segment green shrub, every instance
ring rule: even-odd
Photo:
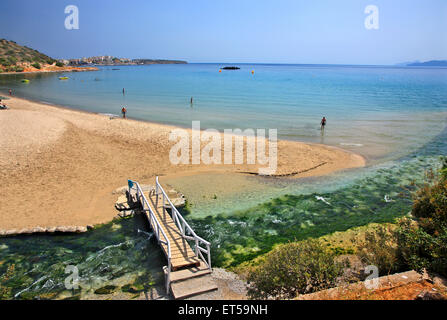
[[[443,168],[439,177],[434,176],[433,174],[429,174],[427,183],[416,192],[412,210],[412,214],[417,220],[421,228],[423,228],[425,232],[435,235],[441,231],[445,227],[447,227],[447,179],[442,173],[447,169]]]
[[[64,64],[61,62],[56,62],[56,66],[59,67],[64,67]]]
[[[444,174],[447,166],[447,160],[444,158],[440,176],[429,174],[429,181],[421,188],[416,192],[412,213],[415,220],[405,219],[401,221],[397,233],[400,252],[402,259],[410,267],[418,271],[425,269],[430,273],[437,273],[447,277],[447,178]]]
[[[1,65],[7,67],[11,65],[11,63],[7,60],[2,58],[1,60],[0,58],[0,61]]]
[[[41,65],[37,62],[34,63],[30,66],[32,66],[37,69],[41,69]]]
[[[357,247],[357,254],[365,265],[375,265],[379,270],[379,275],[387,275],[395,272],[402,271],[403,266],[399,258],[399,250],[397,244],[397,237],[395,232],[388,226],[379,226],[366,232],[365,235],[365,240],[360,243]]]
[[[17,62],[18,61],[17,58],[13,57],[8,57],[8,62],[9,60],[10,65],[15,65]]]
[[[398,237],[400,253],[402,258],[409,267],[421,273],[424,269],[429,273],[434,274],[438,274],[443,276],[447,276],[447,228],[443,227],[436,236],[428,233],[422,228],[415,224],[409,219],[403,219],[400,224],[398,231]]]
[[[272,297],[276,299],[281,299],[294,298],[299,294],[312,292],[328,288],[334,286],[337,278],[343,273],[343,264],[335,261],[335,254],[317,240],[306,240],[306,241],[284,244],[277,247],[270,252],[266,254],[263,261],[252,269],[247,279],[250,285],[248,292],[249,298],[262,299]]]

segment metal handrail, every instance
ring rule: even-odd
[[[182,235],[185,239],[195,241],[195,254],[197,258],[201,258],[210,270],[211,268],[211,261],[210,242],[209,242],[198,236],[195,232],[189,225],[173,204],[167,195],[165,191],[159,182],[159,179],[157,175],[156,180],[156,193],[157,197],[156,201],[158,201],[159,190],[161,190],[162,195],[163,199],[163,207],[166,199],[170,205],[172,217],[177,226],[181,230]],[[206,244],[206,249],[199,246],[202,242],[205,246]],[[202,252],[207,254],[207,259],[203,256]],[[189,232],[190,236],[186,234]]]
[[[145,212],[149,212],[149,222],[157,238],[158,242],[162,243],[166,245],[168,249],[167,255],[168,255],[168,269],[166,278],[166,282],[167,294],[169,293],[170,276],[171,266],[171,247],[170,242],[164,231],[151,208],[148,201],[143,192],[138,182],[129,180],[135,187],[137,195],[137,200],[143,199],[142,204],[142,208]],[[129,183],[129,197],[132,188]],[[164,241],[160,237],[160,230],[163,237],[164,237]],[[145,207],[146,204],[147,210]]]

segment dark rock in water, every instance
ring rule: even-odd
[[[142,285],[128,284],[124,286],[120,289],[124,292],[132,293],[134,294],[142,292],[144,289],[144,287]]]
[[[99,295],[106,294],[110,294],[114,292],[117,287],[112,285],[109,285],[102,287],[95,290],[94,293],[97,294],[101,294]]]
[[[432,292],[425,290],[424,289],[416,298],[416,300],[447,300],[443,295],[438,292]]]
[[[224,70],[239,70],[240,68],[241,67],[231,66],[228,66],[226,67],[221,68]]]

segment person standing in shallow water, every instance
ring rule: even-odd
[[[327,121],[325,117],[323,117],[320,124],[321,126],[321,131],[324,131],[325,127]]]
[[[123,116],[123,119],[126,119],[126,114],[127,110],[124,105],[121,111]]]

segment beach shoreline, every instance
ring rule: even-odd
[[[117,215],[114,205],[117,195],[113,192],[131,179],[148,184],[153,183],[155,176],[168,177],[184,174],[199,174],[205,172],[219,172],[231,175],[256,174],[261,165],[209,165],[201,164],[172,165],[169,160],[169,150],[174,143],[169,141],[169,133],[178,127],[140,120],[113,118],[97,113],[60,106],[41,103],[13,96],[7,103],[10,109],[0,111],[0,161],[1,171],[0,230],[21,230],[39,227],[45,229],[63,226],[78,226],[82,227],[109,222]],[[278,176],[287,175],[292,179],[330,174],[337,171],[366,166],[366,161],[362,156],[331,146],[280,140],[278,144]]]
[[[82,72],[95,71],[99,71],[99,68],[95,67],[59,67],[56,69],[47,68],[31,70],[19,72],[4,72],[0,73],[0,77],[2,75],[12,75],[29,74],[50,73],[54,73],[75,72]]]

